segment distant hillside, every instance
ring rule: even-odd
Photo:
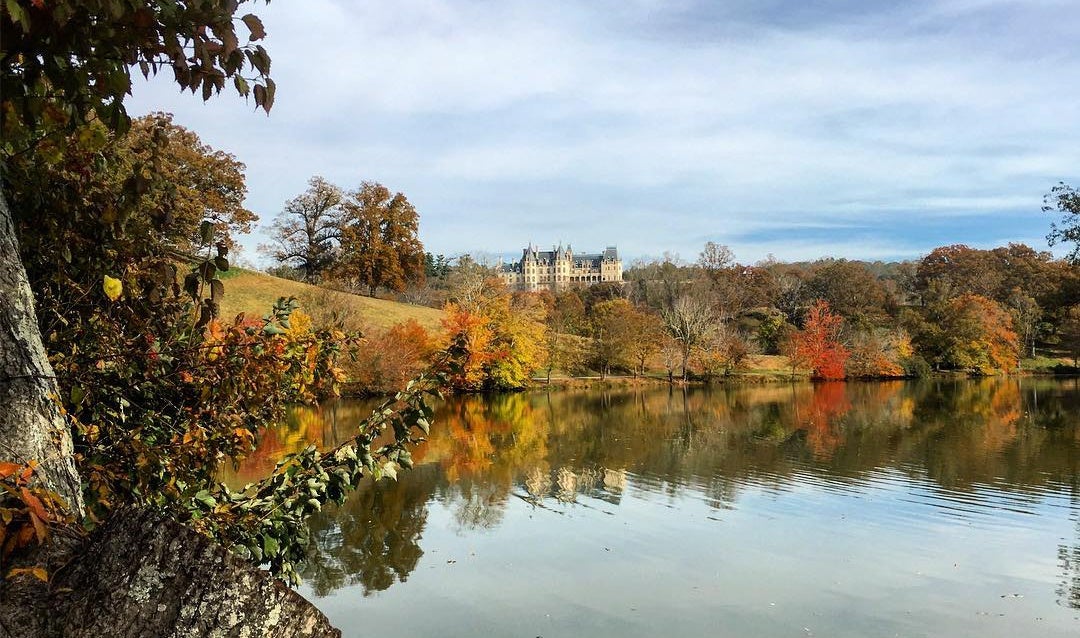
[[[233,269],[225,274],[225,294],[220,315],[230,317],[242,312],[254,317],[261,317],[269,313],[274,302],[280,297],[296,297],[303,302],[305,296],[325,292],[315,286],[242,269]],[[324,291],[332,298],[358,314],[368,324],[375,327],[389,327],[413,319],[429,331],[440,330],[443,312],[439,310],[340,292]]]

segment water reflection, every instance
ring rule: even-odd
[[[499,529],[514,503],[538,512],[568,515],[582,511],[618,518],[628,496],[669,507],[674,521],[692,500],[703,502],[712,512],[708,520],[724,520],[724,512],[762,507],[764,516],[791,516],[791,503],[780,513],[758,505],[759,495],[801,493],[887,496],[890,503],[874,520],[897,534],[913,534],[922,529],[961,521],[967,526],[1002,525],[1003,515],[1034,517],[1048,512],[1072,520],[1072,535],[1056,546],[1057,604],[1080,610],[1080,391],[1075,381],[986,379],[977,381],[787,384],[715,389],[540,393],[456,398],[440,405],[430,441],[413,453],[417,468],[394,481],[367,484],[341,508],[324,510],[311,521],[315,534],[305,578],[320,597],[344,586],[357,586],[365,596],[407,580],[424,557],[423,540],[433,505],[449,513],[448,527],[460,536]],[[285,426],[267,434],[258,452],[229,479],[241,483],[267,473],[280,453],[313,442],[327,447],[343,440],[370,404],[342,401],[316,409],[296,408]],[[806,510],[831,506],[819,496]]]

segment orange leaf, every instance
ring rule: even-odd
[[[51,517],[40,500],[26,488],[21,488],[20,492],[23,500],[29,508],[32,514],[34,514],[40,519],[47,522]]]
[[[6,577],[9,579],[22,574],[28,574],[37,578],[43,582],[48,583],[48,575],[45,569],[41,567],[34,567],[32,568],[14,568],[8,571]]]
[[[26,466],[22,473],[20,477],[21,482],[28,482],[31,477],[39,464],[35,461],[31,460]]]
[[[39,544],[44,543],[48,536],[48,530],[45,524],[35,513],[31,512],[29,517],[33,525],[34,533],[36,536]]]
[[[9,477],[15,474],[22,466],[18,464],[9,462],[0,462],[0,479]]]

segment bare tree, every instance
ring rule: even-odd
[[[706,243],[704,248],[699,257],[698,265],[710,273],[723,270],[730,267],[734,264],[734,252],[727,246],[714,243],[710,241]]]
[[[505,291],[505,286],[494,268],[477,261],[470,255],[463,255],[456,260],[456,264],[447,279],[451,300],[472,311],[480,309]]]
[[[1042,310],[1034,298],[1016,288],[1006,301],[1012,313],[1016,330],[1021,339],[1022,348],[1029,351],[1031,357],[1036,357],[1035,342],[1038,337],[1040,325],[1042,321]]]
[[[310,178],[308,189],[302,194],[286,202],[284,209],[271,226],[272,245],[259,247],[261,251],[270,255],[280,263],[292,266],[300,270],[306,283],[317,283],[322,273],[332,265],[335,255],[335,244],[340,239],[343,195],[342,190],[319,176]]]
[[[700,295],[684,294],[672,303],[661,308],[661,316],[669,333],[681,346],[682,379],[686,381],[688,363],[692,350],[699,345],[716,325],[717,319],[709,300]]]

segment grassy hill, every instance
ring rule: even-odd
[[[297,297],[302,305],[315,299],[324,304],[328,303],[359,318],[364,324],[376,327],[388,327],[412,319],[430,331],[440,330],[440,324],[443,314],[440,310],[323,289],[315,286],[242,269],[231,269],[225,276],[225,294],[222,305],[222,317],[231,317],[242,312],[258,318],[268,314],[274,302],[280,297]]]

